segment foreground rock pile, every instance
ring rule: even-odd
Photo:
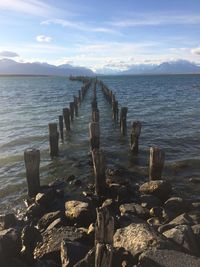
[[[14,214],[7,214],[1,218],[0,243],[0,267],[95,267],[95,235],[96,207],[106,207],[114,218],[115,229],[113,239],[113,254],[112,267],[122,267],[179,267],[200,266],[200,199],[193,200],[183,199],[174,195],[171,184],[164,180],[159,180],[147,182],[137,187],[115,170],[107,170],[107,191],[104,197],[98,197],[94,195],[94,188],[90,185],[86,191],[82,192],[74,199],[68,197],[64,194],[65,188],[76,178],[57,181],[41,189],[34,199],[29,200],[27,204],[27,210],[22,220],[17,219]]]

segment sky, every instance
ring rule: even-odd
[[[69,64],[76,66],[84,66],[96,70],[109,68],[117,70],[124,70],[135,64],[158,64],[165,61],[183,59],[191,61],[200,64],[200,0],[105,0],[36,0],[0,0],[0,58],[9,58],[21,62],[45,62],[56,65]]]

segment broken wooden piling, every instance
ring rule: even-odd
[[[63,117],[61,114],[59,117],[59,127],[60,137],[63,143],[64,139],[64,137],[63,130],[64,132],[63,125]]]
[[[93,149],[92,152],[93,165],[95,177],[95,194],[99,196],[104,196],[106,192],[106,183],[105,166],[105,159],[104,155],[102,151],[97,149]]]
[[[149,169],[149,179],[152,180],[157,180],[161,179],[162,175],[162,173],[164,165],[165,155],[164,151],[157,147],[150,147],[150,152]]]
[[[135,121],[135,123],[134,121],[132,125],[131,136],[131,150],[133,154],[138,154],[139,148],[139,137],[141,133],[141,122],[137,121]]]
[[[70,116],[72,122],[74,119],[74,102],[70,102],[69,104],[70,108]]]
[[[57,123],[49,123],[49,145],[50,155],[51,157],[58,156],[58,152],[59,150],[58,148],[59,134],[57,130]]]
[[[74,108],[75,116],[78,117],[78,97],[74,96]]]
[[[63,111],[63,115],[65,126],[66,132],[69,132],[70,130],[70,112],[69,108],[64,108]]]
[[[99,122],[99,111],[97,107],[95,110],[92,110],[92,121],[95,122]]]
[[[122,107],[120,113],[120,127],[121,133],[124,137],[126,135],[127,131],[127,121],[126,123],[128,108],[126,107]]]
[[[31,197],[35,197],[36,195],[40,190],[40,178],[39,174],[40,158],[40,150],[36,149],[26,149],[24,152],[24,157],[26,172],[26,176],[28,188],[28,196]]]
[[[95,122],[91,122],[90,124],[89,122],[89,132],[90,140],[91,152],[94,149],[99,149],[100,145],[100,130],[99,123]]]

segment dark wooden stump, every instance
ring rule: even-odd
[[[93,122],[91,123],[89,123],[89,132],[90,138],[91,152],[94,149],[99,149],[100,145],[100,130],[99,123]]]
[[[133,154],[138,154],[139,148],[139,137],[141,133],[141,123],[139,121],[135,121],[135,123],[134,121],[132,125],[131,138],[131,150]]]
[[[103,152],[97,149],[93,149],[92,153],[93,165],[95,177],[95,194],[99,196],[104,196],[106,193],[106,183],[105,166],[105,158]]]
[[[108,244],[103,244],[99,243],[96,245],[95,258],[95,267],[112,267],[113,248],[112,246]]]
[[[59,138],[59,134],[57,128],[57,123],[49,123],[49,139],[50,151],[50,155],[51,157],[58,156],[58,150],[59,152],[58,146]]]
[[[92,121],[95,122],[99,122],[99,110],[97,109],[95,110],[93,110],[92,113]]]
[[[74,119],[74,102],[70,102],[70,113],[71,121],[75,120]]]
[[[162,175],[162,173],[164,165],[165,155],[164,151],[163,151],[159,148],[155,147],[151,147],[150,149],[150,153],[149,170],[149,179],[152,180],[157,180],[161,179]]]
[[[62,142],[64,141],[63,128],[63,117],[61,114],[59,117],[59,129],[60,135]]]
[[[34,149],[28,149],[24,151],[24,157],[26,172],[26,176],[28,187],[28,196],[31,197],[35,197],[38,192],[40,191],[40,178],[39,174],[40,158],[40,150]]]
[[[78,117],[78,99],[75,95],[74,97],[74,106],[75,116]]]
[[[127,123],[126,121],[128,109],[127,107],[123,107],[121,108],[120,117],[120,126],[121,134],[125,136],[127,132]]]
[[[66,132],[69,132],[70,130],[70,112],[69,108],[64,108],[63,111],[63,116],[65,124]]]

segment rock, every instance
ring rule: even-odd
[[[155,181],[150,181],[145,183],[140,186],[139,190],[141,194],[148,194],[153,195],[157,197],[162,200],[166,200],[167,198],[170,194],[172,190],[171,184],[168,181],[164,180],[153,180]]]
[[[194,177],[192,178],[191,179],[190,177],[189,182],[196,184],[200,184],[200,178]]]
[[[69,175],[71,176],[68,176],[66,180],[69,182],[71,182],[71,181],[75,180],[75,176],[73,175]]]
[[[120,225],[116,228],[123,228],[133,223],[139,224],[140,223],[145,223],[145,220],[142,219],[135,215],[127,214],[124,215],[119,217],[118,220],[118,225]]]
[[[179,197],[172,197],[168,199],[164,204],[166,209],[170,210],[173,214],[177,216],[183,213],[183,212],[187,212],[188,210],[188,206],[186,202],[186,201]]]
[[[28,207],[26,212],[26,216],[30,219],[34,220],[34,221],[38,219],[40,217],[41,217],[44,212],[44,208],[42,206],[35,203],[34,203]]]
[[[184,213],[180,215],[175,218],[171,221],[170,220],[169,224],[176,225],[194,225],[194,221],[193,220],[188,214],[189,213]]]
[[[132,254],[133,257],[137,255],[138,254],[150,249],[159,249],[157,248],[163,249],[173,247],[173,244],[164,237],[158,233],[151,227],[147,224],[146,223],[136,224],[133,223],[128,226],[123,228],[118,229],[114,235],[114,247],[121,247],[128,251]]]
[[[63,240],[61,244],[61,259],[62,267],[72,267],[79,261],[85,257],[89,249],[88,246],[82,245],[81,243],[77,242],[72,242],[67,240]]]
[[[127,251],[123,248],[115,248],[113,251],[113,255],[112,266],[117,267],[123,267],[121,266],[129,267],[133,267],[137,262],[137,257],[134,258],[131,254],[131,253]]]
[[[161,226],[161,223],[159,219],[160,218],[153,217],[151,219],[150,217],[147,221],[148,224],[156,229],[160,227],[158,226]]]
[[[42,237],[43,241],[38,243],[34,251],[34,257],[37,259],[45,259],[59,261],[60,257],[60,246],[63,239],[67,239],[70,241],[85,241],[87,238],[87,234],[82,230],[74,227],[66,226],[67,227],[55,228],[51,229],[53,230],[46,231],[42,233]]]
[[[130,193],[127,186],[125,185],[123,185],[115,183],[111,183],[110,185],[109,183],[109,192],[111,196],[111,197],[116,199],[116,198],[120,201],[126,201],[128,198],[130,194]]]
[[[60,264],[58,264],[54,261],[50,260],[44,260],[42,261],[41,260],[37,261],[35,264],[34,263],[32,267],[60,267]]]
[[[65,203],[65,207],[66,209],[65,214],[67,218],[72,224],[76,223],[77,225],[84,226],[88,227],[90,223],[94,222],[96,218],[96,214],[95,210],[93,206],[86,202],[74,200],[70,201],[68,201]]]
[[[116,215],[119,211],[119,206],[118,202],[112,199],[107,199],[103,202],[102,207],[106,207],[109,211],[111,215]]]
[[[121,213],[121,217],[122,216],[126,214],[134,215],[138,216],[138,217],[146,220],[147,218],[148,220],[150,213],[149,215],[149,210],[146,208],[144,208],[140,205],[135,203],[126,203],[128,204],[124,204],[120,205],[119,209]]]
[[[94,248],[90,250],[87,254],[84,259],[81,260],[74,265],[74,267],[94,267],[95,265],[95,252]]]
[[[52,204],[52,203],[55,199],[56,194],[56,190],[53,188],[49,188],[51,189],[45,190],[45,192],[39,193],[36,195],[35,200],[36,204],[40,205],[44,207],[47,207]]]
[[[95,231],[95,224],[93,223],[91,224],[90,224],[89,228],[88,226],[87,234],[90,241],[94,246]]]
[[[22,246],[21,241],[20,234],[17,230],[13,228],[11,228],[4,230],[0,231],[0,257],[2,255],[9,258],[12,257],[19,255]]]
[[[57,228],[63,226],[63,222],[61,218],[59,218],[55,220],[47,227],[46,231],[47,230],[48,231],[53,229],[55,226]]]
[[[177,251],[173,250],[168,250],[164,250],[147,251],[147,252],[141,254],[139,258],[139,262],[138,267],[191,267],[189,266],[195,267],[199,267],[200,265],[200,259],[194,256],[189,255],[182,252]]]
[[[191,228],[189,225],[178,225],[173,228],[164,232],[163,233],[164,236],[173,241],[182,247],[189,253],[197,255],[199,254],[198,244],[196,242],[195,237]]]
[[[192,230],[195,236],[196,241],[199,247],[200,247],[200,224],[196,224],[198,225],[194,225],[192,226]]]
[[[151,209],[153,207],[157,206],[161,206],[161,202],[159,198],[155,197],[156,196],[145,194],[147,195],[141,195],[140,198],[140,202],[141,206],[146,208]]]
[[[15,214],[11,213],[7,214],[6,214],[1,217],[1,221],[3,222],[1,222],[3,229],[6,229],[15,227],[17,223],[17,220]]]
[[[60,211],[54,211],[56,212],[52,212],[44,214],[40,219],[38,223],[38,227],[41,229],[45,229],[55,220],[62,217],[63,215],[64,214]]]

